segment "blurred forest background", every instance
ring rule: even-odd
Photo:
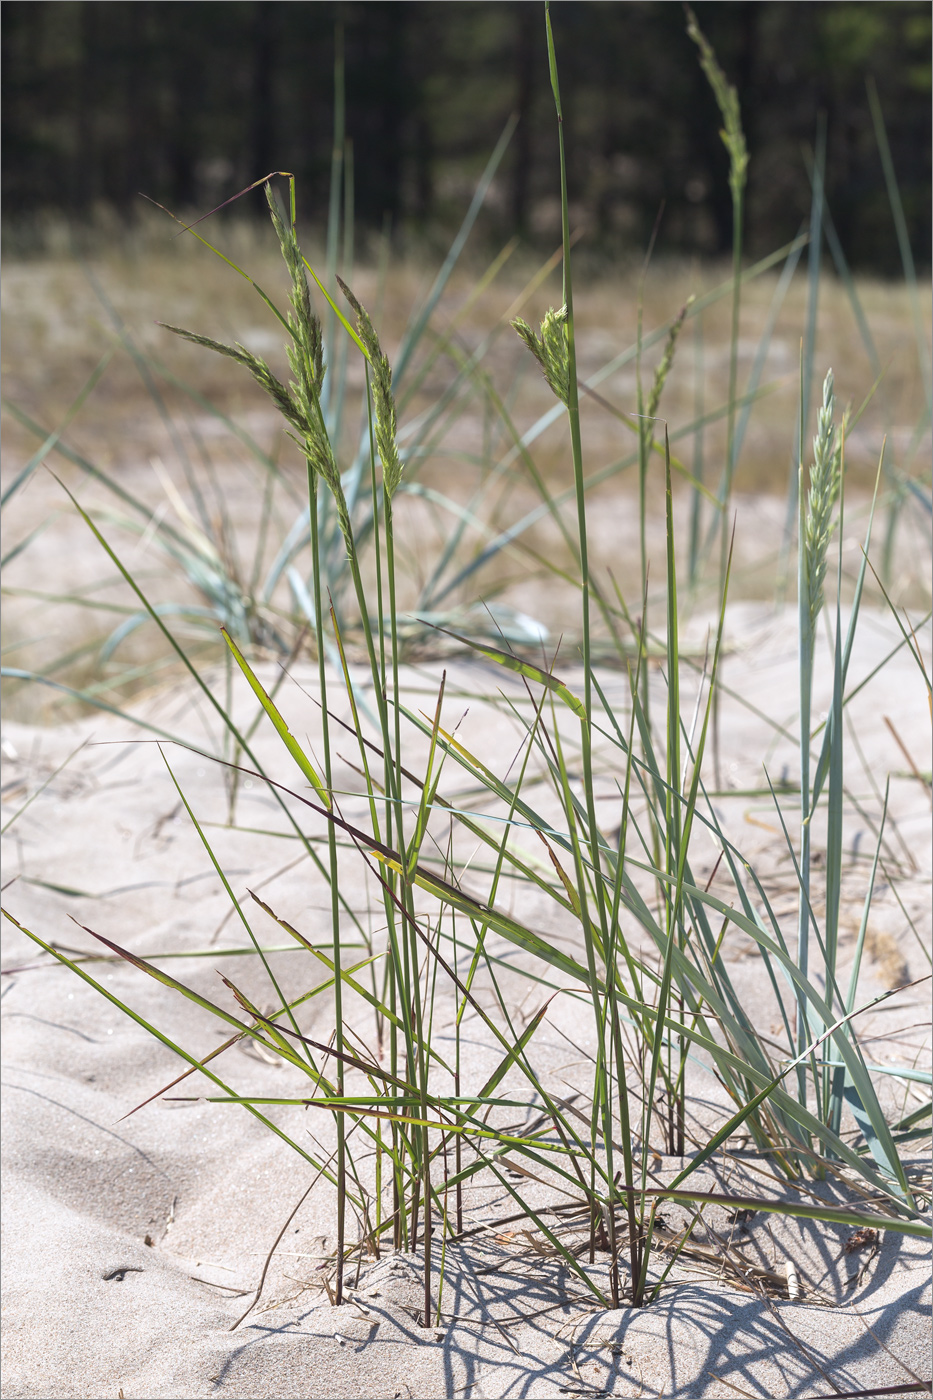
[[[334,129],[335,54],[342,49],[345,65],[346,135],[352,149],[357,230],[390,231],[397,249],[443,243],[511,113],[520,119],[482,218],[490,239],[518,233],[530,244],[552,247],[558,230],[554,121],[544,48],[543,6],[534,0],[326,3],[127,0],[8,0],[3,6],[3,192],[7,252],[42,251],[56,222],[94,233],[140,217],[143,192],[179,212],[204,212],[274,168],[297,174],[303,216],[324,230]],[[930,262],[930,4],[921,3],[740,3],[696,3],[696,14],[739,94],[750,153],[746,251],[758,256],[793,238],[811,205],[807,158],[821,112],[826,119],[828,200],[849,264],[868,273],[900,276],[900,260],[865,86],[874,80],[883,110],[915,258],[924,267]],[[590,250],[642,253],[663,200],[659,251],[717,257],[731,247],[731,206],[718,115],[678,3],[558,1],[552,11],[561,66],[574,222],[585,225]],[[265,218],[258,192],[251,204]]]

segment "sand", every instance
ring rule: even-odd
[[[519,1223],[477,1232],[447,1247],[438,1326],[421,1327],[422,1256],[392,1255],[351,1265],[349,1303],[334,1309],[322,1284],[335,1236],[334,1193],[319,1183],[294,1217],[273,1259],[259,1303],[236,1331],[229,1330],[251,1301],[269,1248],[314,1174],[297,1154],[238,1107],[159,1099],[124,1117],[182,1070],[177,1056],[7,924],[4,933],[4,1397],[472,1397],[587,1395],[693,1397],[809,1397],[930,1380],[929,1249],[888,1230],[876,1249],[844,1251],[852,1230],[757,1213],[742,1230],[716,1207],[709,1220],[750,1263],[784,1277],[790,1260],[802,1280],[799,1299],[739,1279],[702,1258],[683,1259],[650,1309],[609,1311]],[[5,907],[43,938],[76,950],[95,947],[85,924],[232,1008],[218,971],[262,998],[258,958],[221,956],[246,941],[150,733],[101,713],[55,729],[5,726],[4,822],[72,754],[4,836]],[[929,769],[929,715],[920,673],[903,648],[851,704],[853,724],[875,783],[892,773],[887,860],[902,873],[897,889],[922,938],[930,940],[930,801],[883,718],[887,715],[919,769]],[[324,886],[285,838],[253,834],[276,823],[276,809],[258,782],[239,794],[236,830],[227,830],[222,771],[201,754],[170,744],[164,754],[210,837],[238,896],[249,885],[307,933],[324,938],[330,925]],[[724,712],[724,770],[735,795],[716,802],[727,831],[780,891],[789,874],[772,808],[741,793],[759,782],[762,756],[777,779],[795,751],[749,708],[729,699]],[[790,724],[795,710],[793,617],[746,604],[731,611],[725,682],[777,722]],[[517,748],[517,727],[483,697],[499,686],[518,697],[508,678],[488,667],[455,659],[448,665],[448,715],[468,711],[459,736],[503,773]],[[92,962],[87,971],[171,1037],[202,1055],[220,1039],[211,1016],[122,962]],[[873,909],[859,1001],[925,974],[927,964],[886,882]],[[929,1066],[929,983],[904,990],[865,1017],[876,1062]],[[217,722],[186,685],[139,702],[135,714],[212,753],[222,747]],[[566,995],[554,1000],[534,1043],[541,1071],[556,1086],[586,1081],[565,1038],[588,1034],[579,1009]],[[223,1073],[243,1092],[286,1094],[294,1073],[235,1047],[223,1057]],[[727,951],[734,983],[763,1026],[776,1016],[760,961],[739,939]],[[701,1174],[704,1186],[771,1196],[783,1188],[760,1177],[761,1162],[740,1151]],[[850,683],[867,676],[900,639],[891,617],[865,611]],[[854,849],[872,849],[877,798],[851,744],[853,806],[846,839]],[[708,1126],[726,1107],[716,1081],[698,1071],[689,1082],[691,1128]],[[465,1023],[464,1079],[475,1084],[498,1057],[481,1020]],[[509,1213],[510,1200],[482,1181],[467,1197],[467,1222],[475,1226]],[[844,902],[844,977],[864,892],[866,869],[851,863]],[[281,1108],[275,1120],[329,1152],[331,1120]],[[317,710],[296,684],[283,691],[283,708],[296,733],[319,734]],[[309,983],[304,953],[280,952],[271,957],[284,986],[295,994]],[[430,708],[440,665],[407,670],[406,694]],[[296,781],[274,733],[261,726],[256,748],[273,773]],[[306,1032],[325,1039],[333,1025],[332,1002],[309,1003]],[[341,877],[349,902],[363,910],[373,893],[361,875]],[[541,1002],[515,970],[503,977],[531,1014]],[[438,1046],[450,1035],[450,1006],[437,1008]],[[287,941],[273,923],[255,923],[268,946]],[[360,780],[345,763],[336,781],[359,793]],[[521,914],[533,927],[547,906],[531,901]],[[364,824],[365,804],[348,797],[346,815]],[[359,1004],[360,1032],[371,1036],[372,1016]],[[255,706],[238,690],[237,713],[251,716]],[[302,665],[295,678],[314,691],[314,673]],[[165,953],[201,950],[207,956],[171,961]],[[658,1174],[674,1173],[680,1160],[661,1158]],[[621,696],[623,678],[607,673],[606,686]],[[538,1205],[556,1197],[532,1185]],[[813,708],[827,703],[823,678]],[[611,788],[602,809],[611,827]],[[606,1277],[598,1257],[590,1276]]]

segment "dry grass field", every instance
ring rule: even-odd
[[[150,529],[125,534],[126,511],[110,490],[54,448],[5,510],[4,646],[7,663],[32,672],[53,666],[56,679],[80,687],[105,685],[113,698],[160,679],[169,657],[149,626],[129,635],[102,665],[98,651],[132,599],[50,471],[100,516],[114,543],[145,575],[161,604],[204,604],[189,575],[158,546],[158,526],[197,511],[191,483],[201,492],[215,540],[240,588],[257,587],[305,500],[304,465],[269,402],[245,373],[160,328],[160,320],[248,346],[287,378],[281,331],[248,282],[188,235],[149,221],[140,233],[85,263],[63,254],[5,266],[3,336],[5,489],[49,434],[63,425],[62,443],[120,485],[149,513]],[[425,583],[463,508],[472,512],[458,545],[461,566],[539,505],[541,496],[504,425],[501,405],[520,434],[553,406],[549,390],[507,323],[518,313],[533,323],[560,298],[560,274],[510,250],[498,266],[466,260],[445,287],[404,388],[400,441],[452,390],[449,409],[419,441],[397,509],[405,607],[426,609]],[[711,302],[685,323],[661,405],[677,460],[716,493],[725,456],[730,324],[728,267],[652,264],[643,281],[630,261],[620,273],[580,280],[576,308],[583,397],[582,426],[594,507],[591,526],[595,570],[605,579],[609,567],[626,594],[639,587],[635,419],[638,402],[636,343],[641,294],[645,393],[664,347],[663,329],[691,295]],[[887,445],[880,514],[887,583],[894,597],[920,606],[927,590],[924,520],[903,481],[923,477],[931,443],[908,286],[860,280],[856,292],[873,344],[867,349],[846,286],[824,272],[819,289],[814,364],[834,369],[839,404],[862,405],[881,366],[882,379],[846,447],[854,565],[883,439]],[[738,355],[739,393],[754,374],[760,397],[750,406],[729,509],[739,514],[732,596],[766,598],[785,591],[787,499],[793,473],[801,341],[809,314],[805,251],[788,288],[779,285],[782,262],[743,287]],[[546,511],[444,598],[445,605],[499,600],[557,629],[572,624],[574,598],[540,560],[568,569],[571,556]],[[356,267],[348,280],[375,317],[391,360],[431,284],[435,268],[387,261]],[[208,234],[275,299],[285,289],[272,231],[236,223]],[[678,531],[685,565],[692,527],[699,552],[692,575],[697,600],[709,602],[711,510],[675,472]],[[571,486],[572,471],[564,426],[557,420],[529,445],[533,465],[554,496]],[[343,462],[352,462],[360,431],[361,362],[352,355],[339,363],[347,397],[339,434]],[[656,453],[646,482],[649,521],[663,504],[663,465]],[[104,356],[110,356],[100,378],[72,419],[71,408]],[[457,375],[478,347],[483,355],[468,383]],[[270,460],[278,473],[263,516]],[[47,690],[42,705],[57,710],[63,700]],[[6,703],[22,714],[15,681]]]

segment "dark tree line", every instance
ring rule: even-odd
[[[543,6],[535,0],[364,0],[339,3],[267,0],[8,0],[3,6],[3,186],[5,219],[22,229],[44,209],[83,219],[103,204],[132,219],[141,191],[177,210],[206,209],[273,168],[296,172],[304,214],[323,223],[327,206],[334,127],[335,54],[342,34],[347,136],[352,144],[356,217],[361,228],[429,231],[448,227],[462,212],[469,190],[512,111],[521,118],[490,199],[486,229],[551,242],[555,231],[555,131],[545,56]],[[740,96],[749,147],[748,248],[755,255],[793,237],[810,204],[806,156],[821,112],[827,122],[827,200],[852,264],[895,274],[900,265],[866,91],[868,77],[877,84],[916,258],[930,262],[930,5],[896,0],[826,3],[696,3],[696,14]],[[642,248],[664,200],[661,246],[688,252],[722,253],[730,244],[731,216],[719,119],[678,4],[628,0],[555,0],[552,13],[559,53],[574,214],[587,223],[592,246]]]

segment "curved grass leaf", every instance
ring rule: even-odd
[[[291,733],[279,711],[251,668],[236,644],[225,628],[220,629],[228,647],[287,749],[329,811],[332,806],[332,800],[323,783],[295,738]]]

